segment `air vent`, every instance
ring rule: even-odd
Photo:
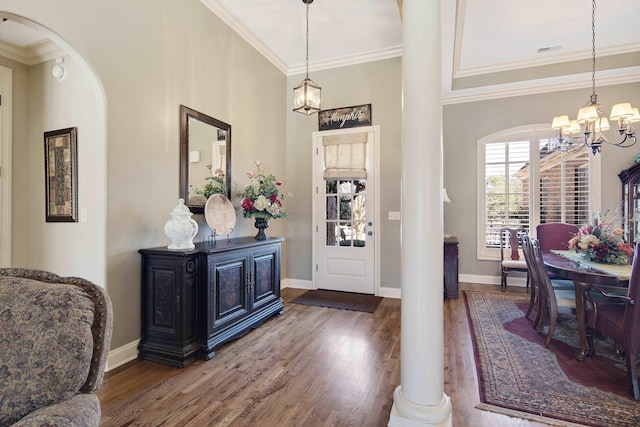
[[[562,49],[562,45],[555,45],[557,46],[543,47],[538,49],[537,52],[538,54],[543,53],[560,50]]]

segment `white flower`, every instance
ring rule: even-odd
[[[254,203],[254,207],[256,210],[263,211],[268,208],[271,203],[265,196],[261,195],[259,195],[257,199],[256,199]]]
[[[599,243],[599,239],[596,236],[592,235],[585,235],[577,245],[581,248],[580,249],[585,251],[589,249],[591,247]]]
[[[278,215],[280,212],[280,207],[277,203],[273,203],[267,208],[267,212],[268,212],[272,215]]]

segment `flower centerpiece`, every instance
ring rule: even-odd
[[[601,217],[599,213],[594,214],[592,223],[583,226],[575,236],[568,241],[569,248],[581,254],[586,259],[592,261],[611,264],[629,264],[631,258],[633,254],[633,248],[628,243],[624,242],[622,229],[614,227],[613,223],[607,221],[606,216],[607,212]]]
[[[204,205],[209,198],[210,197],[215,194],[221,194],[226,196],[227,192],[227,188],[225,174],[221,169],[217,169],[213,170],[212,164],[205,165],[209,171],[209,175],[205,179],[205,184],[202,190],[192,185],[191,186],[192,191],[195,195],[194,199],[190,199],[190,204],[195,205]]]
[[[260,161],[256,161],[257,173],[250,171],[246,173],[251,182],[237,195],[242,199],[241,204],[244,218],[255,218],[255,226],[259,230],[256,240],[265,240],[269,238],[264,231],[268,226],[268,220],[272,219],[285,218],[287,213],[283,206],[282,202],[284,195],[280,193],[281,181],[277,180],[275,176],[271,174],[267,174],[264,167]]]
[[[225,176],[225,173],[221,169],[217,169],[214,171],[212,171],[212,166],[210,163],[207,167],[211,173],[211,176],[206,177],[205,180],[206,181],[203,192],[204,193],[204,197],[208,199],[211,196],[215,194],[221,194],[226,195],[227,191]]]

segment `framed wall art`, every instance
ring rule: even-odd
[[[45,163],[45,170],[46,222],[77,222],[78,217],[77,194],[77,127],[44,132]]]

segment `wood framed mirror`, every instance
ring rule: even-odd
[[[206,201],[204,194],[208,177],[222,177],[226,186],[225,196],[231,200],[231,125],[180,104],[180,138],[179,197],[184,199],[186,204],[194,214],[203,214]]]

